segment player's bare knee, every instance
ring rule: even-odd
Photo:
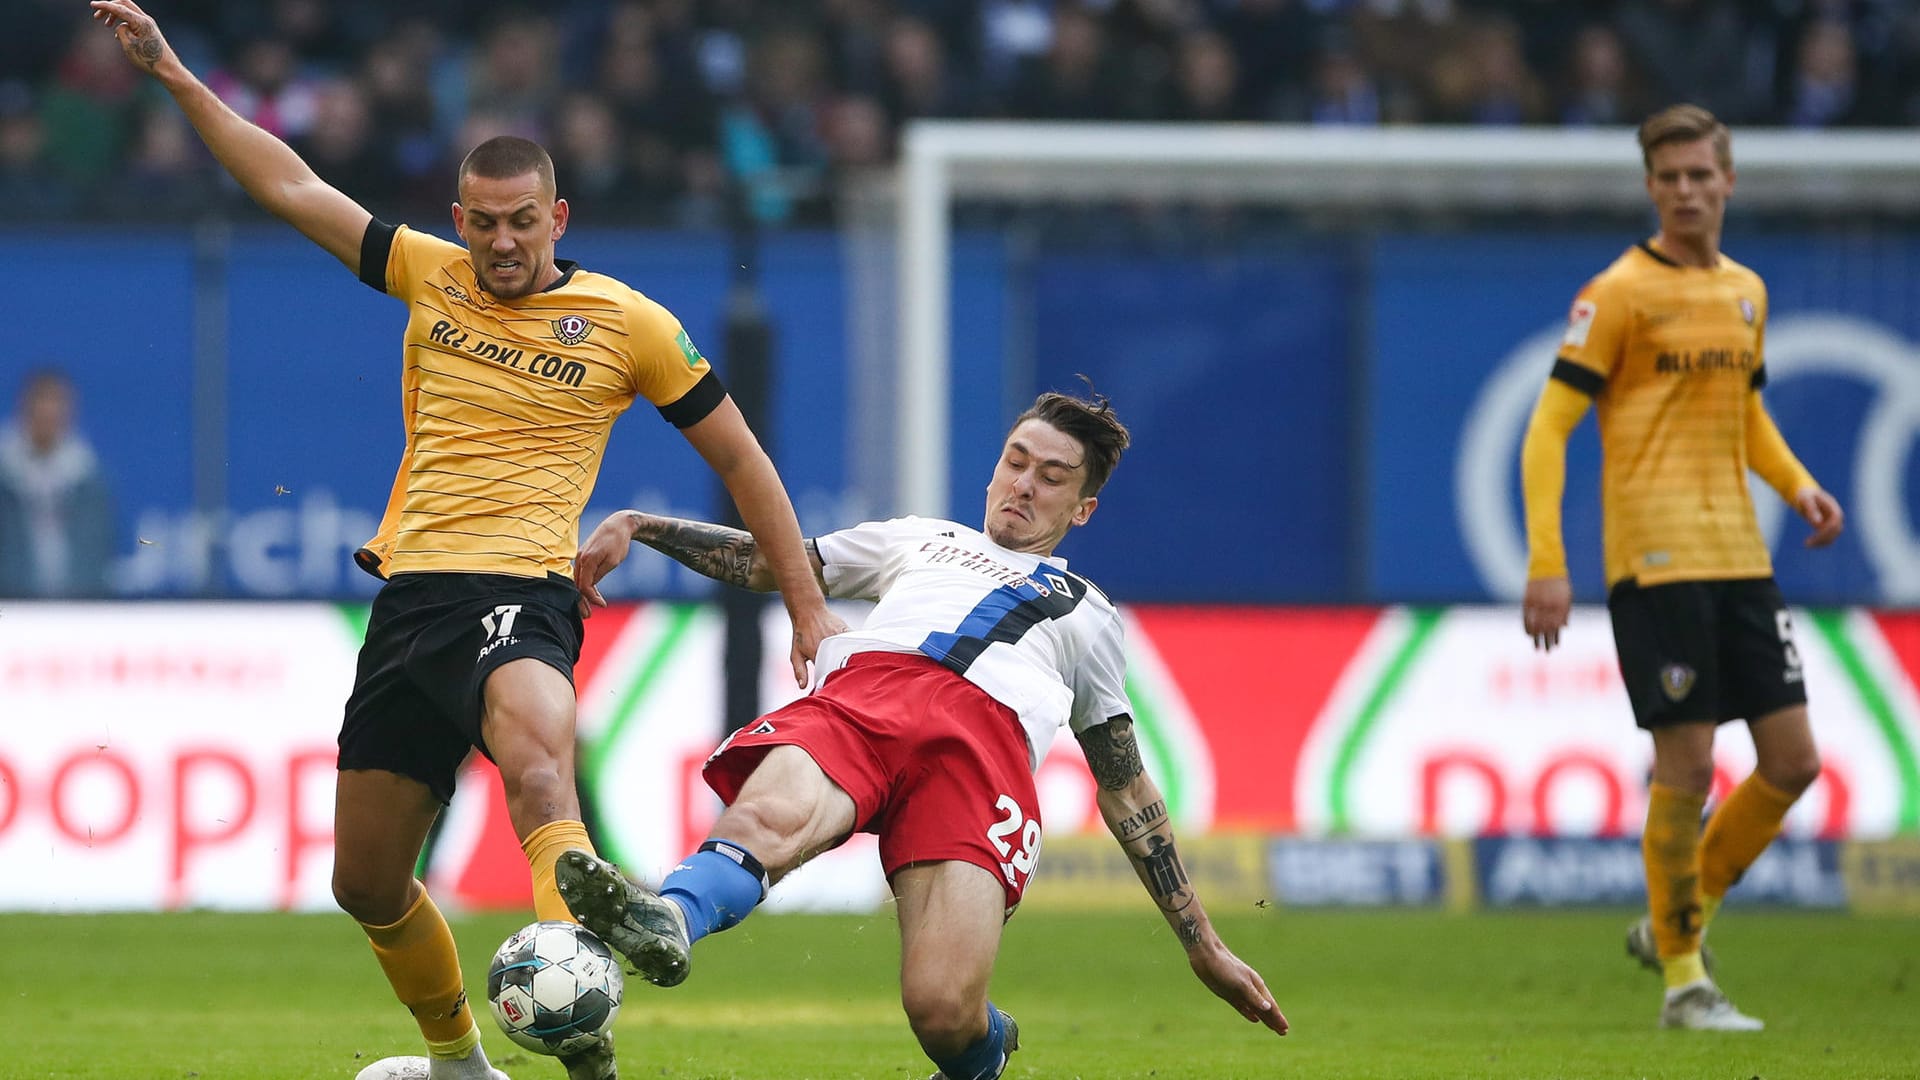
[[[411,892],[411,878],[400,884],[378,881],[369,876],[336,866],[331,885],[335,901],[344,912],[357,921],[370,926],[389,926],[405,917]]]
[[[1780,755],[1761,761],[1758,766],[1761,776],[1774,788],[1796,797],[1803,793],[1819,777],[1822,767],[1818,752],[1810,746],[1788,755]]]
[[[570,811],[578,797],[570,771],[562,768],[561,763],[549,757],[514,766],[501,768],[503,789],[511,816],[515,821],[542,824],[565,817],[575,816]]]

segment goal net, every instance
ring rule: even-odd
[[[1632,129],[1331,128],[1282,125],[1117,125],[920,121],[907,126],[897,168],[847,182],[841,200],[853,348],[849,456],[872,512],[973,516],[991,444],[1037,388],[1071,389],[1084,372],[1153,443],[1115,475],[1152,485],[1162,531],[1142,535],[1150,520],[1116,511],[1130,528],[1113,542],[1185,559],[1183,545],[1242,533],[1284,546],[1298,583],[1259,577],[1242,596],[1224,581],[1216,598],[1290,601],[1475,600],[1516,592],[1514,485],[1502,473],[1557,342],[1557,327],[1578,285],[1655,228]],[[1886,414],[1906,409],[1914,373],[1897,371],[1920,308],[1920,141],[1903,132],[1805,133],[1744,129],[1734,134],[1736,185],[1725,249],[1768,277],[1774,311],[1770,371],[1818,370],[1870,384],[1867,403],[1845,402],[1856,427],[1881,426],[1879,447],[1833,449],[1850,482],[1893,492],[1866,540],[1867,569],[1819,582],[1835,598],[1869,599],[1920,559],[1908,493],[1916,466]],[[1444,524],[1440,574],[1392,554]],[[1131,595],[1167,599],[1216,599],[1189,571]],[[1569,532],[1598,508],[1569,482]],[[1814,389],[1788,403],[1816,413],[1843,391]]]

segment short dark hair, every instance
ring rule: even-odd
[[[1729,128],[1704,107],[1690,104],[1681,104],[1669,107],[1647,118],[1639,128],[1638,137],[1645,167],[1651,172],[1651,155],[1656,148],[1673,143],[1688,143],[1703,139],[1710,139],[1717,159],[1723,169],[1732,171],[1731,138]]]
[[[458,179],[462,183],[469,175],[489,179],[509,179],[536,172],[548,193],[556,191],[554,166],[550,155],[540,144],[518,136],[502,135],[487,139],[467,154],[460,167]]]
[[[1090,400],[1052,391],[1040,394],[1032,405],[1015,419],[1012,428],[1016,429],[1027,420],[1039,420],[1076,439],[1084,447],[1086,473],[1081,492],[1083,497],[1094,495],[1104,486],[1131,440],[1130,433],[1114,412],[1108,399],[1089,388]]]

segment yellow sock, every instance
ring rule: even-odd
[[[583,823],[576,820],[560,820],[538,827],[521,842],[531,869],[535,912],[540,920],[576,921],[557,890],[555,879],[555,867],[561,854],[570,848],[594,852]]]
[[[1708,979],[1701,955],[1697,950],[1680,956],[1662,959],[1664,985],[1669,990]]]
[[[1700,816],[1706,797],[1657,783],[1650,785],[1649,805],[1642,843],[1652,928],[1658,953],[1667,970],[1669,987],[1684,983],[1672,981],[1678,976],[1669,961],[1680,961],[1683,974],[1699,967],[1701,916],[1699,889]],[[1691,967],[1683,962],[1691,955]]]
[[[445,918],[422,887],[418,900],[398,922],[388,926],[361,925],[398,999],[410,1009],[433,1056],[448,1058],[464,1057],[481,1039],[468,1004],[453,936]]]
[[[1704,898],[1713,898],[1713,908],[1781,831],[1782,823],[1797,797],[1777,789],[1754,771],[1739,785],[1708,819],[1700,846],[1700,890]]]
[[[1703,888],[1701,899],[1701,927],[1703,936],[1717,914],[1724,898],[1706,893]]]

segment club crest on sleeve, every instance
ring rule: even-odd
[[[1659,676],[1662,691],[1670,702],[1678,703],[1688,696],[1696,680],[1696,672],[1689,666],[1682,664],[1668,664],[1661,668]]]
[[[551,324],[556,338],[564,345],[577,345],[586,339],[594,328],[594,324],[584,316],[576,314],[569,314],[553,320]]]
[[[1750,326],[1754,325],[1757,315],[1756,305],[1749,299],[1743,297],[1738,300],[1738,308],[1745,323]]]

